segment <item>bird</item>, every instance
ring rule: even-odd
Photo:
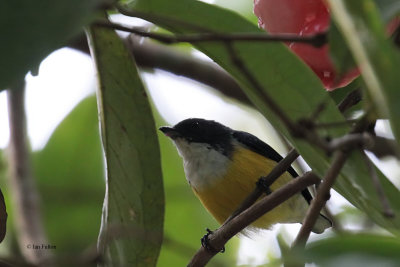
[[[174,127],[165,126],[158,129],[172,140],[183,160],[184,171],[187,180],[194,193],[209,213],[221,224],[236,210],[243,201],[254,189],[259,178],[267,175],[282,158],[273,148],[255,136],[247,132],[234,130],[216,121],[197,118],[190,118],[177,123]],[[275,208],[268,212],[244,229],[252,232],[262,229],[269,229],[277,223],[301,223],[313,198],[307,188]],[[291,167],[269,187],[272,192],[298,176],[295,170]],[[326,229],[332,226],[332,222],[325,216],[320,214],[312,230],[315,233],[322,233]]]

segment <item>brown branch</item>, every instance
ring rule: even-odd
[[[234,64],[243,75],[255,90],[259,98],[265,102],[273,113],[277,116],[293,137],[302,138],[308,141],[308,142],[317,146],[328,153],[330,152],[329,144],[326,140],[321,138],[314,130],[309,128],[307,123],[303,123],[310,120],[300,120],[296,122],[293,122],[280,106],[276,102],[262,86],[250,71],[241,59],[237,54],[231,42],[225,42],[229,56]],[[314,119],[323,111],[325,105],[323,104],[319,105],[313,114],[311,114],[311,118]]]
[[[356,139],[362,139],[365,134],[364,131],[368,128],[369,124],[368,120],[364,118],[357,122],[350,133],[342,138],[337,138],[345,140],[348,136],[350,141],[354,135],[358,137],[351,142],[349,142],[347,146],[338,145],[334,154],[332,163],[319,187],[318,187],[316,196],[311,203],[306,215],[303,221],[302,226],[297,236],[292,245],[294,249],[304,247],[309,237],[313,227],[322,209],[325,205],[330,196],[330,191],[349,155],[351,150],[361,145],[365,145],[370,139],[366,141],[361,141]]]
[[[338,150],[334,155],[332,164],[328,170],[322,182],[317,189],[317,193],[315,197],[312,201],[304,219],[300,230],[292,246],[295,247],[302,247],[304,246],[321,211],[321,210],[325,205],[330,196],[330,191],[335,181],[347,159],[348,153]]]
[[[133,33],[123,40],[134,57],[139,67],[144,68],[152,68],[164,70],[180,76],[188,78],[207,85],[225,95],[248,105],[253,105],[244,93],[238,84],[231,75],[215,63],[200,59],[194,57],[177,51],[164,45],[157,44],[153,42],[140,40]],[[86,54],[90,55],[86,37],[82,34],[68,44],[68,47],[78,50]]]
[[[207,42],[249,41],[253,42],[257,41],[266,42],[292,42],[308,44],[316,47],[320,47],[326,43],[326,33],[322,33],[308,36],[301,36],[293,34],[275,34],[273,35],[265,33],[220,33],[222,32],[216,33],[212,32],[187,34],[168,34],[149,32],[138,27],[126,26],[108,21],[97,21],[92,24],[102,27],[128,32],[144,37],[147,37],[163,43],[170,44],[186,42],[192,43]]]
[[[354,90],[347,94],[343,100],[338,104],[338,108],[341,113],[343,113],[353,106],[360,102],[362,99],[362,92],[360,88],[359,88],[355,90]]]
[[[338,150],[345,149],[350,150],[348,149],[360,148],[365,149],[373,146],[373,137],[369,134],[365,132],[361,133],[350,133],[338,138],[332,139],[329,143],[329,152],[331,153]]]
[[[50,251],[41,249],[30,249],[26,246],[37,245],[48,244],[43,225],[40,209],[40,205],[39,194],[37,190],[31,168],[30,153],[26,132],[26,121],[24,103],[24,89],[25,83],[22,82],[8,91],[9,116],[10,132],[9,155],[9,178],[11,194],[15,205],[14,217],[15,219],[18,242],[21,252],[29,263],[38,264],[51,257]]]
[[[231,59],[234,64],[239,69],[246,79],[256,91],[260,99],[261,99],[268,105],[271,110],[282,122],[291,133],[295,136],[303,136],[302,130],[300,133],[298,125],[293,122],[286,114],[283,110],[263,88],[262,86],[249,70],[241,59],[237,54],[234,48],[232,43],[226,41],[227,50]]]
[[[209,251],[202,246],[193,257],[188,265],[192,267],[196,266],[204,266],[217,252],[221,250],[228,240],[266,213],[282,203],[294,195],[303,190],[307,187],[320,181],[320,179],[313,173],[309,172],[291,181],[265,197],[237,216],[232,219],[212,233],[208,238],[210,246],[214,248],[217,251]]]
[[[372,145],[366,148],[366,149],[374,154],[376,157],[381,158],[388,156],[393,156],[399,159],[400,158],[400,154],[397,148],[397,143],[395,140],[382,137],[378,136],[374,136],[373,139]]]

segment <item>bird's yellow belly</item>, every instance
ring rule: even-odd
[[[277,163],[256,153],[239,147],[232,159],[232,165],[224,177],[212,183],[207,187],[200,190],[193,188],[195,193],[206,208],[216,219],[219,223],[223,223],[239,206],[242,202],[254,189],[259,178],[268,174]],[[272,224],[279,223],[287,223],[300,222],[308,205],[304,198],[298,194],[255,221],[251,226],[268,229]],[[292,177],[287,171],[271,186],[271,190],[273,191],[290,181]]]

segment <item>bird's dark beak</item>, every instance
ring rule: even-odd
[[[174,128],[165,126],[164,127],[160,127],[159,130],[163,132],[166,136],[172,138],[170,139],[174,139],[180,136],[180,135]]]

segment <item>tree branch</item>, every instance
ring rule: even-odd
[[[153,42],[140,40],[138,37],[132,34],[123,40],[133,55],[138,66],[144,68],[152,68],[164,70],[196,81],[207,85],[225,95],[248,105],[253,105],[244,93],[238,84],[231,75],[215,63],[200,59],[178,52],[174,49]],[[69,44],[68,47],[78,50],[86,54],[90,55],[86,37],[82,34],[80,35]]]
[[[397,143],[395,140],[382,137],[378,136],[374,136],[373,139],[372,145],[366,148],[366,149],[374,154],[376,157],[381,158],[388,156],[393,156],[399,159],[400,158],[400,154],[397,148]]]
[[[28,262],[34,264],[39,264],[50,258],[51,254],[49,250],[37,249],[30,249],[26,246],[48,244],[43,225],[40,209],[39,193],[37,191],[32,173],[31,167],[29,146],[27,141],[26,128],[26,121],[24,105],[24,89],[25,83],[23,82],[8,91],[9,117],[10,132],[9,155],[9,178],[11,194],[15,205],[14,217],[16,224],[16,230],[19,246],[22,253]]]
[[[359,148],[366,149],[373,146],[373,142],[374,138],[368,133],[364,132],[362,133],[351,133],[344,135],[344,136],[333,139],[329,142],[329,151],[327,152],[331,153],[338,150],[344,149],[348,150],[350,149]]]
[[[292,246],[293,247],[303,247],[305,244],[319,215],[321,210],[325,205],[330,196],[330,191],[335,181],[347,159],[348,155],[349,154],[340,150],[335,153],[332,164],[328,170],[322,182],[317,189],[317,193],[315,197],[312,201],[309,208],[303,221],[302,226]]]
[[[190,34],[166,34],[149,32],[137,27],[126,26],[108,21],[96,21],[93,25],[107,28],[128,32],[144,37],[146,37],[168,44],[180,43],[185,42],[194,43],[215,41],[219,42],[238,41],[245,41],[278,42],[292,42],[308,44],[316,47],[320,47],[327,43],[327,39],[326,32],[308,36],[301,36],[294,34],[275,34],[273,35],[265,33],[228,33],[202,32]]]
[[[360,88],[359,88],[355,90],[354,90],[347,94],[343,100],[338,104],[338,107],[339,111],[343,113],[353,106],[360,102],[362,99],[362,92]]]
[[[139,42],[139,39],[134,35],[130,35],[124,40],[128,48],[133,54],[138,65],[143,68],[157,68],[171,72],[177,75],[181,75],[207,85],[225,95],[248,105],[252,105],[252,104],[238,84],[232,77],[231,75],[215,63],[203,60],[178,52],[176,50],[149,41]]]
[[[290,132],[294,136],[303,136],[304,134],[301,127],[300,127],[289,118],[284,111],[263,88],[262,86],[250,71],[236,52],[231,42],[226,42],[227,50],[231,59],[233,63],[256,91],[259,97],[268,105],[271,110],[281,121]]]
[[[358,138],[348,143],[348,146],[344,146],[338,145],[334,153],[332,163],[327,172],[322,182],[319,186],[315,197],[311,203],[306,215],[303,221],[302,226],[297,236],[292,245],[292,248],[303,248],[305,245],[309,237],[313,227],[322,209],[325,205],[330,196],[330,191],[335,181],[346,161],[350,153],[350,151],[368,142],[364,142],[363,139],[364,131],[368,128],[370,123],[367,119],[363,118],[356,123],[350,133],[337,140],[341,139],[345,140],[348,136],[350,140],[359,133]],[[361,137],[361,141],[357,140]]]
[[[228,240],[266,213],[282,203],[294,195],[303,190],[307,187],[320,181],[320,179],[313,173],[309,172],[291,181],[265,197],[237,216],[232,219],[208,236],[209,244],[218,251],[221,250]],[[188,266],[193,267],[204,266],[217,252],[210,251],[201,246],[188,265]]]

